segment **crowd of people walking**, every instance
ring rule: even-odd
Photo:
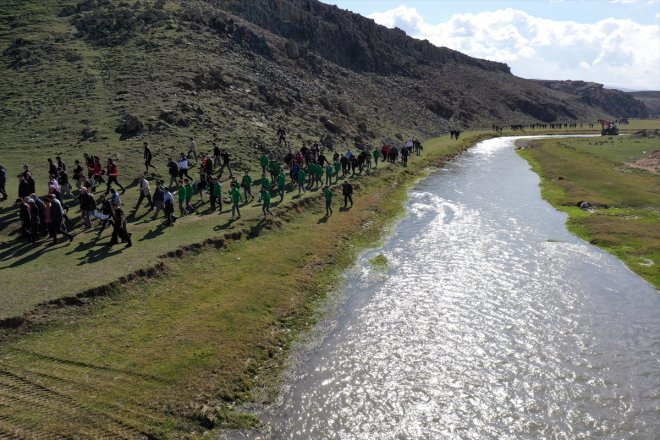
[[[71,241],[75,238],[69,227],[76,222],[70,216],[73,206],[78,205],[83,231],[98,229],[97,237],[101,236],[106,227],[113,228],[109,246],[123,242],[128,247],[132,246],[131,234],[128,230],[128,224],[145,202],[145,208],[155,221],[162,212],[164,226],[173,226],[178,218],[190,215],[208,203],[208,211],[223,213],[223,207],[231,206],[229,221],[241,218],[241,208],[255,202],[255,192],[264,218],[272,216],[273,198],[279,198],[278,204],[283,202],[287,193],[297,193],[296,198],[309,191],[321,190],[326,203],[326,216],[331,217],[334,193],[333,185],[342,181],[340,187],[345,209],[353,205],[353,186],[349,180],[378,167],[379,163],[385,162],[406,164],[410,156],[422,154],[421,142],[412,139],[400,145],[385,141],[380,148],[365,148],[356,153],[349,149],[343,153],[327,152],[318,143],[295,150],[290,148],[284,157],[264,153],[257,159],[261,173],[256,177],[246,169],[240,177],[232,168],[232,158],[228,150],[215,145],[208,154],[198,151],[196,139],[190,138],[186,153],[181,152],[178,158],[168,157],[165,166],[169,180],[168,185],[157,172],[154,154],[147,142],[143,142],[144,173],[134,181],[138,194],[136,204],[128,216],[122,198],[128,188],[122,184],[119,165],[110,157],[104,161],[97,155],[83,154],[82,161],[76,159],[72,168],[68,168],[62,158],[47,159],[48,174],[46,195],[38,197],[31,165],[25,164],[18,178],[18,197],[16,201],[21,224],[20,233],[27,240],[34,243],[47,236],[57,245],[59,235]],[[0,164],[0,193],[5,199],[9,197],[6,191],[7,169]],[[285,129],[279,128],[277,132],[279,145],[288,146]]]

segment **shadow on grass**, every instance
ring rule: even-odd
[[[12,205],[0,208],[0,231],[2,231],[8,227],[9,225],[13,224],[18,221],[19,217],[18,216],[19,212],[18,208],[14,205]]]
[[[7,248],[0,253],[0,261],[5,261],[23,255],[33,249],[39,244],[35,243],[32,243],[28,241],[21,237],[17,237],[9,244]]]
[[[168,227],[163,223],[161,223],[154,229],[149,230],[144,236],[144,237],[139,239],[138,241],[143,241],[153,239],[163,234],[165,230]]]
[[[71,244],[68,239],[63,242],[59,243],[55,245],[50,245],[46,247],[41,246],[33,247],[34,252],[23,257],[15,261],[9,265],[4,268],[10,268],[17,267],[34,260],[47,253],[59,248],[67,246]],[[29,252],[26,249],[22,254]]]
[[[120,248],[111,246],[107,243],[102,244],[94,243],[94,247],[87,252],[87,254],[80,258],[79,257],[80,262],[76,265],[80,266],[97,262],[109,257],[119,254],[122,250],[123,246]],[[119,244],[114,246],[121,246]]]
[[[328,223],[327,222],[331,214],[329,215],[325,215],[318,220],[317,223],[318,224]]]

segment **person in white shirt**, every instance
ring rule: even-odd
[[[143,200],[146,198],[148,202],[148,209],[150,212],[153,208],[153,201],[151,196],[150,187],[149,183],[144,176],[141,176],[138,183],[139,198],[135,207],[135,211],[137,211]]]
[[[189,163],[184,153],[180,153],[180,158],[178,163],[179,171],[179,178],[182,179],[184,175],[189,179],[193,179],[189,176],[188,171],[189,167]]]
[[[195,161],[197,161],[196,142],[193,136],[190,139],[188,155],[187,155],[189,158],[192,152]]]

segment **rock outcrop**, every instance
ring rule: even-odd
[[[569,81],[538,80],[539,83],[551,89],[579,96],[584,103],[591,106],[600,107],[606,112],[618,118],[645,118],[649,117],[649,112],[647,106],[633,96],[619,90],[605,88],[603,84],[581,81]]]

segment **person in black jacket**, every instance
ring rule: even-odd
[[[103,231],[108,224],[112,223],[111,214],[112,216],[112,211],[111,204],[104,194],[100,195],[99,202],[101,205],[101,216],[98,217],[101,219],[101,228],[97,234],[97,237],[100,237]]]
[[[346,181],[341,185],[342,191],[342,193],[344,197],[344,208],[348,207],[346,206],[349,201],[352,208],[353,204],[352,196],[353,192],[353,188],[351,184],[347,181]]]
[[[80,193],[79,199],[80,203],[80,207],[82,214],[84,224],[86,229],[90,229],[92,227],[91,222],[91,216],[93,212],[96,208],[96,201],[93,196],[89,194],[86,188],[81,188]]]
[[[19,180],[18,189],[18,196],[22,199],[30,195],[31,193],[28,182],[25,178],[23,174],[19,174],[21,175],[18,175]]]
[[[164,193],[165,195],[163,184],[164,186],[164,180],[157,180],[154,191],[152,196],[153,204],[155,208],[155,212],[152,218],[155,219],[157,218],[160,211],[164,209]]]
[[[31,207],[28,201],[32,199],[30,199],[27,197],[23,199],[20,198],[16,199],[16,205],[20,208],[19,217],[21,221],[21,235],[27,239],[32,242],[34,241],[32,234],[32,227],[31,223],[32,219],[31,214]],[[34,204],[33,200],[31,204]]]
[[[0,194],[4,195],[3,196],[3,199],[7,199],[8,195],[5,188],[6,185],[7,171],[1,164],[0,167]]]
[[[144,157],[145,173],[149,173],[149,167],[152,167],[155,172],[156,168],[156,167],[151,164],[153,157],[152,153],[149,147],[147,142],[143,142],[144,150]]]
[[[49,211],[50,217],[50,222],[47,224],[50,237],[53,239],[53,245],[58,243],[57,235],[61,234],[68,238],[71,243],[73,240],[73,235],[67,232],[63,224],[64,216],[64,211],[59,201],[52,195],[46,195],[46,207]]]
[[[111,214],[113,225],[113,232],[111,240],[109,244],[111,246],[118,243],[118,239],[120,239],[127,244],[126,245],[127,248],[132,246],[131,234],[127,230],[126,220],[123,209],[115,202],[111,203],[112,216]]]

